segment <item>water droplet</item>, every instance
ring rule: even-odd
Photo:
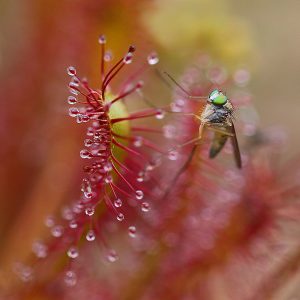
[[[71,88],[75,90],[78,90],[79,84],[73,81],[72,80],[69,84],[69,88]]]
[[[112,164],[109,162],[107,162],[103,167],[104,171],[106,172],[110,172],[112,169]]]
[[[71,220],[69,223],[69,227],[72,229],[74,229],[78,227],[78,225],[76,221],[75,220]]]
[[[138,173],[137,182],[143,182],[144,180],[145,174],[146,173],[142,171]]]
[[[67,69],[67,74],[71,76],[75,76],[76,75],[76,71],[75,67],[71,66],[70,65]]]
[[[150,210],[150,206],[148,202],[143,202],[141,206],[141,210],[144,212],[148,212]]]
[[[73,96],[69,96],[68,98],[68,102],[71,106],[72,105],[77,103],[77,101],[76,97]]]
[[[130,64],[132,61],[133,56],[132,52],[128,52],[125,56],[123,60],[124,63],[126,64]]]
[[[82,113],[81,117],[81,121],[85,123],[89,121],[90,119],[91,118],[87,115],[83,115]]]
[[[106,51],[106,53],[104,55],[104,60],[107,62],[111,61],[113,57],[112,52],[110,51]]]
[[[134,138],[133,145],[135,147],[141,147],[143,144],[143,138],[141,136],[137,136]]]
[[[69,116],[72,117],[78,117],[76,116],[80,113],[79,112],[78,108],[72,107],[70,108],[69,109]]]
[[[147,58],[148,64],[150,65],[154,65],[158,63],[159,61],[159,59],[157,53],[154,52],[150,54],[149,55]]]
[[[130,237],[135,238],[136,236],[136,227],[134,226],[130,226],[128,229],[128,233]]]
[[[164,118],[165,114],[165,113],[162,109],[158,109],[156,112],[156,119],[159,119],[160,120]]]
[[[114,206],[118,208],[122,206],[122,200],[118,198],[118,200],[117,198],[114,202]]]
[[[85,214],[88,216],[93,216],[95,212],[95,209],[92,207],[87,208],[85,210]]]
[[[88,231],[86,235],[86,240],[89,241],[94,241],[96,237],[95,233],[92,229]]]
[[[94,128],[92,127],[88,127],[87,130],[87,136],[93,136],[94,134]]]
[[[33,243],[32,248],[33,253],[37,256],[36,257],[40,258],[44,258],[46,257],[48,253],[48,249],[46,245],[41,242],[37,241]]]
[[[179,153],[178,155],[178,151],[174,150],[170,150],[172,151],[169,151],[168,156],[169,160],[170,160],[174,161],[178,159]]]
[[[48,216],[46,217],[44,222],[46,226],[50,228],[51,227],[53,227],[55,223],[54,217],[52,216]]]
[[[78,94],[79,96],[79,91],[73,88],[70,88],[69,91],[70,93],[77,96]]]
[[[125,218],[123,213],[118,213],[117,218],[117,220],[121,222],[121,221],[125,220],[123,219]]]
[[[168,139],[171,139],[175,137],[176,135],[176,131],[177,133],[176,127],[172,125],[167,125],[163,126],[163,132],[164,136]]]
[[[144,195],[143,191],[139,190],[138,190],[134,193],[136,193],[136,199],[139,200],[143,199]]]
[[[89,139],[85,139],[84,141],[84,145],[87,147],[89,147],[93,144],[93,140]]]
[[[113,182],[113,180],[112,176],[108,175],[108,177],[107,175],[104,181],[106,181],[104,182],[108,184]]]
[[[70,287],[75,286],[77,282],[77,276],[75,272],[70,270],[69,270],[65,272],[64,280],[65,284]]]
[[[84,159],[90,158],[90,154],[91,155],[89,151],[86,149],[84,149],[80,151],[80,157]]]
[[[68,249],[67,254],[70,258],[76,259],[74,258],[77,258],[79,256],[79,252],[77,248],[78,247],[72,246]]]
[[[251,77],[251,76],[248,70],[244,69],[238,69],[234,74],[234,79],[235,83],[239,86],[246,86],[249,81]]]
[[[106,43],[106,39],[105,35],[100,35],[98,39],[99,44],[105,44]]]
[[[62,236],[63,232],[63,227],[61,225],[57,225],[51,228],[51,232],[52,236],[57,237],[58,237]]]
[[[20,279],[24,282],[29,282],[33,280],[33,269],[27,266],[23,266],[19,273]]]
[[[63,207],[61,213],[63,219],[67,220],[71,220],[73,217],[73,213],[70,207]]]
[[[111,250],[108,254],[107,256],[107,260],[110,262],[114,262],[118,260],[119,257],[118,256],[115,250]]]

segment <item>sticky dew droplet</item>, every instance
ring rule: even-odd
[[[129,226],[128,229],[128,234],[131,238],[135,238],[136,236],[136,227],[134,226]]]
[[[161,109],[157,109],[156,114],[156,119],[160,120],[164,118],[165,116],[165,112]]]
[[[73,105],[77,103],[78,102],[76,97],[72,96],[69,96],[68,99],[68,104]]]
[[[86,235],[86,240],[89,241],[93,241],[97,238],[96,237],[94,230],[93,231],[92,229],[88,231]]]
[[[107,259],[109,262],[113,262],[117,261],[119,257],[118,256],[115,250],[110,250],[108,254],[107,255]]]
[[[53,226],[51,229],[51,233],[53,237],[57,237],[57,238],[62,236],[63,232],[64,231],[63,226],[59,225],[55,225],[57,226]]]
[[[118,221],[121,222],[123,221],[125,217],[123,213],[118,213],[117,218]]]
[[[91,217],[92,216],[94,215],[95,211],[96,210],[92,207],[89,207],[85,209],[85,213],[86,215]]]
[[[135,194],[136,192],[136,199],[139,200],[143,199],[144,195],[143,191],[139,190],[136,190]]]
[[[67,254],[68,256],[73,259],[77,258],[79,256],[79,252],[77,248],[78,247],[72,246],[68,249]]]
[[[141,210],[144,212],[148,212],[150,210],[150,206],[148,202],[143,202],[141,206]]]
[[[122,205],[123,204],[121,199],[117,198],[119,199],[117,199],[114,201],[114,205],[116,208],[120,208]]]
[[[75,76],[76,75],[76,71],[75,67],[71,66],[70,65],[67,69],[67,74],[70,76]]]
[[[149,54],[147,58],[148,64],[150,65],[154,65],[158,63],[159,62],[159,58],[157,54],[158,53],[153,52]]]
[[[71,270],[70,270],[66,271],[66,272],[64,276],[64,283],[67,285],[65,286],[71,287],[75,286],[77,282],[77,276],[75,272]]]

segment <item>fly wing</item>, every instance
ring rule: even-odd
[[[241,156],[237,139],[235,128],[233,123],[231,123],[230,130],[233,135],[231,138],[231,140],[233,147],[235,160],[238,168],[242,168],[242,165]]]
[[[214,136],[209,153],[209,157],[211,158],[215,158],[223,148],[228,138],[228,135],[217,132],[216,133],[215,131]]]

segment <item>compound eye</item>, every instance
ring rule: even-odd
[[[209,99],[212,103],[214,99],[219,96],[220,92],[218,90],[214,90],[210,93],[209,98]]]
[[[217,90],[215,90],[210,94],[209,99],[214,105],[222,105],[226,104],[227,100],[228,100],[227,96],[226,96],[221,92]]]

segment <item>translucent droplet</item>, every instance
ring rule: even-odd
[[[128,233],[130,237],[135,238],[136,236],[136,227],[134,226],[130,226],[128,229]]]
[[[88,127],[87,130],[87,136],[93,136],[94,134],[94,128],[92,127]]]
[[[130,52],[126,54],[123,60],[125,64],[130,64],[132,61],[133,56],[132,52]]]
[[[88,216],[93,216],[95,212],[95,209],[92,207],[87,208],[85,210],[85,214]]]
[[[95,233],[92,229],[88,231],[86,235],[86,240],[89,241],[94,241],[96,237]]]
[[[70,270],[69,270],[65,273],[64,280],[65,284],[70,287],[75,286],[77,282],[77,276],[75,272]]]
[[[113,180],[112,176],[108,175],[108,177],[107,175],[104,181],[106,181],[104,182],[108,184],[113,182]]]
[[[118,200],[117,198],[114,202],[114,206],[118,208],[122,206],[122,200],[118,198]]]
[[[78,257],[79,256],[79,252],[77,248],[78,247],[72,246],[68,249],[67,254],[70,258],[74,258],[73,259]]]
[[[249,81],[251,77],[251,76],[248,70],[244,69],[238,69],[234,74],[234,79],[235,83],[239,86],[245,86]]]
[[[79,124],[83,122],[83,115],[82,114],[78,114],[76,117],[76,122]]]
[[[143,138],[140,136],[136,136],[134,139],[133,143],[134,147],[141,147],[143,144]]]
[[[87,147],[89,147],[93,144],[93,140],[89,139],[85,139],[84,141],[84,145]]]
[[[117,218],[117,220],[121,222],[121,221],[125,220],[123,219],[125,218],[123,213],[118,213]]]
[[[78,226],[77,222],[75,220],[71,220],[69,223],[69,227],[73,229],[77,228]]]
[[[69,88],[74,88],[72,89],[78,90],[79,84],[73,81],[72,80],[69,84]]]
[[[53,216],[48,216],[46,217],[44,222],[47,227],[49,227],[49,228],[54,226],[55,225],[55,221]]]
[[[79,91],[73,88],[71,88],[70,87],[69,92],[74,95],[79,95]]]
[[[26,266],[22,266],[21,270],[17,273],[20,273],[18,274],[20,278],[23,282],[29,282],[33,280],[33,269],[30,267]]]
[[[103,166],[104,171],[106,172],[110,172],[112,169],[112,164],[109,162],[107,163]]]
[[[99,44],[105,44],[106,43],[106,39],[105,35],[100,35],[98,39]]]
[[[46,245],[41,242],[37,241],[33,243],[32,248],[33,253],[37,256],[36,257],[40,258],[44,258],[46,257],[48,253],[48,249]]]
[[[79,112],[78,108],[72,107],[70,108],[69,109],[69,116],[72,117],[78,117],[76,116],[80,113]]]
[[[71,106],[72,105],[77,103],[77,98],[73,96],[69,96],[68,98],[68,102]]]
[[[67,71],[68,75],[73,76],[77,75],[76,74],[76,70],[75,67],[71,66],[70,65],[67,69]]]
[[[165,113],[162,109],[158,109],[156,112],[156,119],[159,119],[160,120],[164,118],[165,114]]]
[[[86,159],[90,157],[90,152],[86,149],[84,149],[80,151],[80,157],[84,159]]]
[[[107,260],[110,262],[114,262],[118,260],[119,257],[118,256],[115,250],[111,250],[108,254],[107,256]]]
[[[159,61],[158,55],[154,52],[150,54],[147,58],[148,64],[150,65],[154,65],[158,63]]]
[[[134,193],[136,193],[136,199],[139,200],[143,199],[144,195],[143,191],[139,190],[138,190]]]
[[[104,60],[107,62],[111,61],[113,57],[112,53],[110,52],[112,51],[107,51],[104,55]]]
[[[61,213],[63,219],[67,220],[71,220],[73,217],[73,213],[70,207],[63,207]]]
[[[170,160],[174,161],[178,159],[179,153],[178,155],[178,151],[174,150],[170,150],[172,151],[169,151],[168,156],[169,160]]]
[[[81,121],[85,123],[89,121],[90,119],[91,118],[87,115],[81,115]]]
[[[148,212],[150,210],[150,206],[148,202],[143,202],[141,206],[141,210],[144,212]]]
[[[62,236],[63,232],[63,227],[61,225],[57,225],[51,228],[51,232],[52,236],[57,237],[58,237]]]
[[[144,180],[145,174],[146,173],[142,171],[138,173],[137,182],[143,182]]]
[[[168,138],[166,139],[171,139],[175,137],[176,129],[176,127],[172,125],[166,125],[164,126],[163,127],[163,131],[164,137]]]

